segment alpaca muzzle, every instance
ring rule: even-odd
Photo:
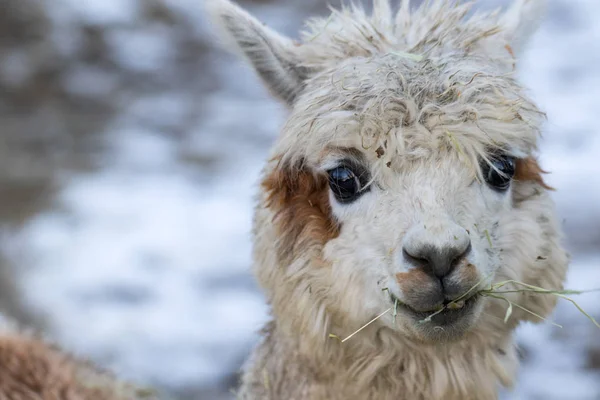
[[[452,221],[445,219],[437,219],[428,223],[419,224],[408,231],[404,238],[401,259],[406,271],[397,273],[395,277],[401,292],[397,298],[409,312],[419,317],[426,316],[434,312],[439,312],[440,317],[438,322],[449,322],[449,318],[443,319],[444,315],[452,315],[454,320],[467,313],[469,306],[477,300],[471,296],[476,292],[471,290],[480,280],[481,276],[476,266],[469,260],[473,258],[470,236],[467,231]]]

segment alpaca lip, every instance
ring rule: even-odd
[[[478,296],[473,296],[457,301],[445,301],[441,307],[436,310],[424,311],[417,311],[410,306],[400,301],[397,297],[390,293],[390,297],[394,306],[408,314],[422,324],[432,324],[439,326],[450,325],[469,315],[478,301]]]

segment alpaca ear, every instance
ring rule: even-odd
[[[227,0],[207,0],[207,10],[212,19],[220,30],[220,36],[245,56],[274,95],[291,105],[304,86],[304,82],[309,75],[308,69],[300,65],[293,41],[289,38],[285,37],[270,29],[239,7]]]
[[[530,39],[540,26],[544,18],[547,5],[547,0],[514,0],[512,4],[503,15],[500,20],[500,25],[503,29],[503,34],[515,55],[519,56],[525,49]]]

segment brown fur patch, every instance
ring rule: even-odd
[[[284,166],[278,166],[278,168],[265,178],[261,184],[268,195],[266,206],[275,212],[274,222],[277,227],[279,235],[278,250],[279,257],[283,260],[290,262],[298,252],[306,250],[310,246],[316,244],[322,245],[339,235],[339,226],[332,216],[328,193],[329,187],[327,176],[313,174],[305,168],[292,168]]]
[[[474,283],[480,280],[480,276],[475,265],[466,262],[462,263],[457,267],[451,277],[459,283],[468,283],[466,284]]]
[[[432,309],[443,301],[443,297],[440,285],[439,280],[435,279],[421,268],[413,268],[408,272],[396,273],[396,279],[402,291],[406,303],[413,308],[419,311],[427,311]]]
[[[84,385],[80,380],[80,371],[91,368],[83,366],[41,341],[35,339],[15,336],[0,337],[0,399],[29,399],[48,400],[71,399],[75,400],[84,399],[111,400],[124,399],[120,396],[115,396],[107,388],[97,384],[102,382],[89,382],[91,385]]]
[[[532,157],[521,159],[516,159],[516,169],[514,179],[517,181],[532,181],[536,182],[546,189],[551,190],[555,189],[546,184],[542,178],[542,174],[547,172],[541,169],[536,159]]]

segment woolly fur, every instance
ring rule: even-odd
[[[118,400],[154,400],[159,399],[151,391],[143,390],[119,381],[107,372],[99,370],[90,363],[75,359],[40,337],[18,328],[13,322],[0,315],[0,399],[13,400],[19,399],[26,400]]]
[[[552,203],[535,157],[543,116],[514,75],[519,56],[537,20],[542,1],[519,0],[506,12],[473,13],[471,5],[439,0],[426,2],[416,10],[405,0],[395,12],[386,0],[375,0],[371,15],[356,6],[333,10],[329,17],[310,20],[298,43],[278,35],[226,0],[208,2],[208,11],[221,29],[221,38],[228,40],[252,64],[269,89],[290,106],[290,114],[266,164],[254,221],[255,258],[254,272],[270,303],[273,319],[263,330],[264,338],[245,365],[239,396],[243,399],[422,399],[477,400],[496,399],[499,385],[511,387],[519,364],[511,332],[523,320],[537,319],[516,309],[505,324],[505,305],[498,300],[482,298],[468,321],[454,329],[418,324],[406,314],[386,315],[345,343],[327,337],[331,332],[343,338],[392,305],[384,287],[404,301],[422,286],[402,258],[402,246],[421,237],[433,243],[450,243],[454,231],[464,232],[473,247],[468,256],[470,275],[464,271],[454,278],[457,282],[476,282],[488,276],[488,283],[513,279],[550,289],[561,289],[568,263]],[[351,204],[339,204],[328,189],[327,172],[349,158],[363,166],[370,180],[363,196]],[[517,158],[517,172],[508,192],[499,194],[485,184],[480,166],[489,162],[499,151]],[[555,306],[553,298],[514,293],[508,298],[542,316],[547,316]]]

